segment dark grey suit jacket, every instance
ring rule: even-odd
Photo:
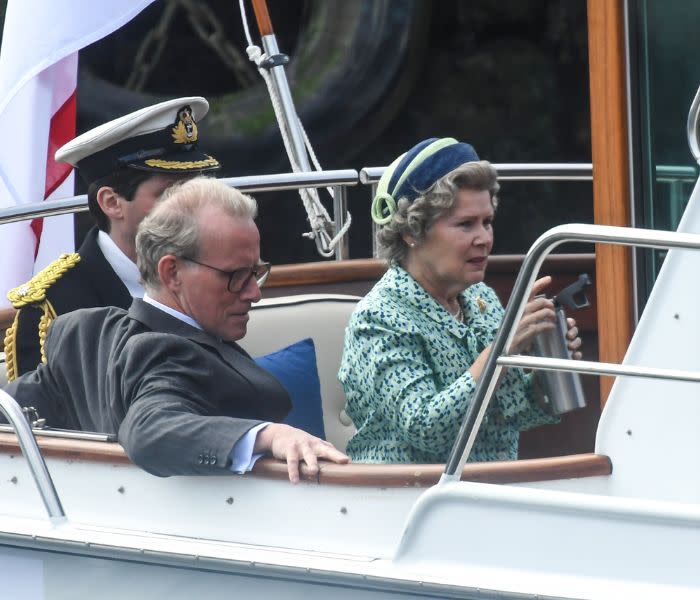
[[[58,315],[64,314],[77,309],[107,306],[115,306],[126,309],[131,305],[132,298],[126,286],[108,263],[97,243],[98,229],[93,227],[88,233],[78,252],[81,258],[80,262],[53,283],[46,291],[46,297]],[[39,324],[43,311],[36,306],[30,305],[19,310],[17,325],[15,354],[18,368],[17,376],[34,370],[41,361],[39,331]]]
[[[161,476],[181,474],[220,474],[227,465],[232,447],[248,430],[262,421],[280,421],[292,407],[288,393],[276,379],[259,367],[241,347],[234,343],[224,343],[136,298],[128,312],[114,307],[83,309],[58,317],[50,327],[46,341],[47,363],[15,380],[4,389],[24,406],[35,405],[51,427],[115,433],[132,461],[151,473]]]

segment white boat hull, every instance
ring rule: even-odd
[[[99,596],[106,600],[113,598],[261,598],[551,598],[699,597],[700,577],[695,551],[700,543],[700,508],[693,504],[617,498],[599,495],[609,485],[609,476],[505,486],[462,482],[429,488],[381,488],[304,484],[293,486],[287,482],[256,477],[156,478],[133,466],[54,458],[47,461],[69,520],[52,522],[47,518],[24,459],[5,454],[0,456],[3,509],[0,519],[0,571],[14,598],[51,599]]]

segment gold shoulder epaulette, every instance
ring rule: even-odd
[[[27,282],[9,291],[7,296],[14,308],[19,309],[28,305],[44,301],[46,296],[46,290],[79,262],[81,258],[79,254],[75,253],[63,254],[56,260],[43,269],[35,275]]]

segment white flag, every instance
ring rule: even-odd
[[[0,121],[3,125],[3,140],[0,144],[0,209],[73,195],[73,176],[70,166],[55,162],[53,155],[56,149],[75,136],[75,98],[78,50],[115,31],[149,5],[154,0],[112,0],[105,2],[90,0],[8,0],[0,57]],[[26,221],[0,226],[0,307],[7,306],[6,292],[30,278],[32,274],[56,258],[60,253],[73,250],[73,219],[71,214],[32,222]]]

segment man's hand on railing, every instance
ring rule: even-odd
[[[309,475],[314,475],[319,472],[318,459],[323,459],[342,464],[349,462],[349,458],[343,453],[336,449],[333,445],[302,430],[287,425],[276,423],[271,423],[258,432],[253,453],[268,453],[273,457],[287,462],[289,478],[292,483],[298,483],[300,476],[300,463],[305,461]]]

